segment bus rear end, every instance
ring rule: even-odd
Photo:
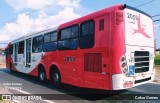
[[[121,11],[123,12],[123,21],[124,33],[123,31],[124,39],[125,51],[123,55],[119,58],[119,63],[121,71],[121,73],[112,75],[112,84],[113,90],[124,89],[130,88],[135,86],[147,83],[151,81],[153,81],[155,73],[154,64],[154,37],[153,26],[153,22],[150,16],[147,14],[143,12],[133,8],[125,5]]]

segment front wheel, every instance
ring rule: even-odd
[[[51,76],[51,81],[55,87],[60,88],[61,86],[61,76],[59,71],[57,70],[53,70]]]
[[[41,82],[45,82],[46,78],[46,74],[44,68],[40,67],[38,74],[39,79]]]

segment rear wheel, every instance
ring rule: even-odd
[[[51,81],[55,87],[60,88],[61,86],[61,77],[60,72],[56,69],[54,70],[52,70],[51,75]]]
[[[39,70],[38,75],[39,79],[41,82],[45,82],[46,78],[46,73],[44,68],[42,67],[40,67]]]

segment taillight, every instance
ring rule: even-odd
[[[116,25],[117,25],[124,21],[123,12],[122,10],[118,10],[120,11],[116,12]]]
[[[125,57],[122,57],[121,60],[122,63],[125,59]]]
[[[121,66],[123,69],[126,65],[126,63],[123,63]]]
[[[128,76],[128,71],[126,58],[124,55],[120,58],[120,65],[122,72],[125,76]]]

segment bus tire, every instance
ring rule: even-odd
[[[51,81],[53,85],[57,88],[60,88],[61,86],[61,77],[60,73],[58,69],[52,69],[51,74]]]
[[[41,82],[45,82],[46,80],[46,74],[45,70],[43,66],[40,66],[38,70],[38,77]]]

